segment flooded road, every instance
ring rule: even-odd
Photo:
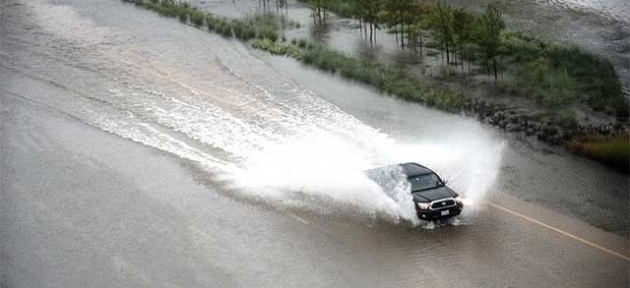
[[[0,287],[72,287],[76,286],[195,287],[412,287],[423,286],[486,287],[593,287],[626,287],[628,282],[627,240],[619,236],[627,232],[628,178],[589,161],[526,146],[468,118],[443,113],[391,99],[365,88],[304,67],[289,59],[274,57],[115,0],[85,1],[8,0],[2,3],[0,42],[1,182],[0,207]],[[382,191],[362,175],[363,169],[405,161],[422,161],[450,180],[449,185],[474,202],[457,225],[436,228],[417,221],[406,191]],[[617,235],[592,227],[583,221],[614,231]]]

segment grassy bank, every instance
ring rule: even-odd
[[[275,41],[282,37],[279,33],[284,29],[299,28],[300,23],[286,19],[283,15],[279,15],[272,13],[267,13],[251,15],[242,19],[230,19],[203,12],[185,2],[178,2],[170,0],[121,0],[155,12],[165,17],[176,18],[185,23],[189,23],[199,28],[206,27],[208,31],[217,33],[228,38],[235,37],[243,41],[254,39],[268,39]]]
[[[518,95],[532,97],[545,106],[554,108],[579,103],[584,103],[596,110],[623,117],[628,117],[628,103],[623,97],[620,83],[613,66],[608,60],[588,53],[576,46],[570,46],[544,42],[515,32],[507,32],[502,35],[501,43],[504,50],[503,54],[506,59],[508,72],[513,75],[505,86],[510,90]]]
[[[597,135],[589,135],[576,139],[571,140],[567,143],[567,147],[569,150],[579,154],[607,164],[621,171],[628,172],[630,171],[629,159],[630,159],[630,133],[621,133],[611,138],[603,138]]]
[[[290,44],[277,43],[265,39],[252,41],[252,47],[270,52],[276,55],[288,55],[307,65],[312,66],[324,71],[340,75],[348,79],[360,82],[374,87],[381,91],[406,100],[425,104],[425,105],[439,108],[444,111],[455,112],[461,111],[463,102],[461,96],[453,92],[434,88],[430,88],[423,84],[415,77],[403,70],[386,66],[372,61],[363,61],[346,56],[323,45],[308,43],[304,40]]]

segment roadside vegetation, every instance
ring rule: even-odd
[[[245,41],[256,38],[259,39],[268,39],[275,41],[282,37],[279,33],[284,29],[295,28],[299,28],[300,24],[297,22],[289,20],[283,15],[275,13],[263,13],[251,15],[242,19],[230,19],[203,12],[185,2],[170,0],[121,0],[124,2],[132,3],[136,5],[158,13],[163,16],[178,19],[182,22],[201,28],[205,27],[208,31],[217,33],[225,37],[235,37],[241,40]],[[284,0],[278,2],[285,3]],[[268,5],[267,1],[264,5]]]
[[[302,52],[299,59],[304,63],[332,73],[337,73],[342,76],[362,83],[370,85],[382,91],[409,101],[418,102],[450,112],[460,112],[463,103],[461,95],[454,92],[443,89],[433,88],[423,83],[416,77],[412,75],[400,68],[389,67],[373,61],[364,61],[349,57],[337,51],[332,50],[324,45],[316,45],[308,45]]]
[[[570,140],[567,144],[567,148],[572,151],[579,154],[611,165],[621,171],[628,172],[630,171],[630,166],[628,160],[630,157],[630,134],[626,132],[627,133],[621,133],[611,138],[607,139],[595,134],[591,134],[580,137],[582,138]]]
[[[402,49],[409,49],[413,54],[426,47],[439,50],[445,65],[461,69],[462,74],[475,74],[480,71],[471,71],[471,63],[494,78],[495,84],[500,88],[523,97],[532,98],[544,107],[553,108],[569,104],[583,103],[599,111],[628,118],[627,102],[622,94],[621,87],[612,65],[608,60],[590,54],[577,47],[545,42],[505,28],[501,13],[494,5],[489,5],[484,13],[478,14],[462,9],[456,9],[440,1],[436,1],[392,0],[305,0],[317,15],[331,11],[345,17],[350,17],[358,20],[361,30],[366,36],[366,41],[377,42],[375,30],[385,28],[396,36],[396,40]],[[324,16],[322,21],[315,21],[320,25],[326,25]]]
[[[569,150],[593,158],[617,168],[628,167],[628,140],[623,147],[621,139],[628,138],[627,129],[618,123],[596,127],[582,127],[572,108],[586,106],[597,112],[617,117],[621,121],[627,122],[629,117],[628,100],[623,96],[620,82],[610,61],[586,52],[575,46],[546,42],[506,28],[500,11],[491,4],[482,14],[454,8],[440,1],[388,0],[307,0],[313,11],[332,11],[341,16],[357,19],[366,42],[377,43],[375,29],[385,29],[394,35],[399,48],[408,50],[414,55],[423,55],[423,50],[427,48],[439,51],[444,66],[440,78],[444,82],[486,74],[492,78],[495,91],[533,102],[545,112],[528,115],[509,115],[512,111],[502,111],[506,107],[464,99],[464,110],[474,110],[490,123],[512,131],[525,131],[543,141],[555,145],[566,145]],[[325,21],[315,21],[320,25],[328,25]],[[598,135],[597,141],[591,136]]]
[[[487,74],[496,90],[533,101],[547,111],[530,115],[515,115],[502,106],[466,98],[463,94],[438,86],[399,66],[392,66],[370,60],[362,60],[350,57],[321,44],[316,44],[304,39],[286,41],[283,30],[301,27],[299,23],[287,19],[286,0],[275,1],[276,13],[273,13],[268,0],[261,1],[265,12],[238,19],[230,19],[203,12],[185,2],[169,0],[123,0],[156,12],[165,17],[175,18],[184,23],[227,37],[249,42],[253,48],[267,51],[275,55],[288,55],[308,65],[372,86],[391,95],[451,112],[463,112],[476,115],[482,120],[510,131],[522,131],[552,145],[565,145],[571,151],[597,160],[628,172],[628,133],[619,124],[605,127],[581,127],[571,106],[586,105],[595,110],[628,119],[628,104],[621,92],[621,87],[611,63],[604,59],[585,52],[577,47],[545,42],[517,32],[506,30],[500,11],[491,5],[481,14],[453,8],[440,2],[434,4],[409,0],[305,0],[311,9],[314,25],[327,25],[328,11],[358,20],[361,32],[368,42],[376,43],[376,30],[386,28],[394,34],[398,45],[412,54],[423,56],[423,50],[437,51],[448,74],[440,76],[447,81],[452,73],[459,78]]]

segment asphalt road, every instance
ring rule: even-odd
[[[179,56],[165,65],[173,69],[154,74],[145,67],[160,66],[137,55],[164,55],[118,29],[142,30],[141,21],[162,29],[159,33],[176,44],[198,36],[194,30],[179,28],[179,23],[132,10],[118,1],[99,1],[95,9],[109,16],[117,13],[147,18],[126,24],[111,19],[109,24],[118,34],[105,31],[103,22],[73,21],[98,16],[83,15],[55,1],[9,1],[2,7],[0,85],[0,287],[494,287],[628,287],[630,257],[627,240],[561,213],[492,188],[484,201],[468,208],[462,223],[429,229],[354,214],[318,213],[312,210],[275,206],[249,198],[235,197],[229,187],[197,165],[206,156],[194,152],[211,150],[183,136],[189,123],[159,117],[160,127],[147,111],[155,107],[168,108],[167,104],[151,98],[155,93],[117,95],[129,85],[162,85],[163,78],[187,80],[153,89],[177,92],[183,85],[206,88],[207,75],[198,79],[177,74],[179,60],[195,56],[197,42],[184,42],[185,51],[164,49]],[[228,93],[238,93],[248,88],[219,71],[208,71],[214,78],[231,80]],[[139,129],[165,130],[172,125],[178,130],[155,138]],[[199,63],[197,68],[215,63],[199,56]],[[210,37],[218,44],[207,49],[220,49],[227,44]],[[70,29],[78,22],[90,33]],[[236,101],[209,97],[203,101]],[[73,5],[87,5],[80,1],[66,1]],[[115,48],[128,42],[141,44]],[[186,139],[178,142],[164,135]],[[346,130],[356,127],[344,122]],[[209,51],[197,50],[201,56]]]

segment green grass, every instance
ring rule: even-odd
[[[502,35],[503,54],[510,59],[513,74],[519,76],[519,83],[511,83],[515,90],[530,91],[543,105],[552,107],[572,103],[583,102],[600,111],[609,111],[620,116],[628,116],[627,102],[622,95],[621,85],[611,62],[607,60],[584,51],[576,46],[562,45],[549,43],[515,32],[507,32]]]
[[[527,94],[533,97],[540,103],[547,107],[554,108],[561,107],[575,103],[578,99],[576,93],[576,85],[572,77],[571,78],[565,68],[553,68],[546,59],[541,58],[518,68],[518,76],[513,77],[512,80],[508,80],[509,90],[516,92],[531,92]]]
[[[316,67],[321,70],[339,74],[344,77],[372,86],[383,92],[389,93],[403,99],[411,101],[423,103],[429,106],[433,106],[449,112],[455,112],[460,111],[463,103],[462,97],[457,93],[441,89],[430,88],[420,82],[418,78],[401,69],[390,67],[371,61],[364,61],[349,57],[341,53],[322,45],[311,45],[305,44],[306,48],[302,49],[301,59],[304,63]]]
[[[269,39],[254,39],[251,44],[253,48],[262,50],[267,51],[275,55],[285,55],[290,56],[296,58],[300,58],[300,49],[294,45],[288,44],[282,44],[274,42]]]
[[[282,15],[278,15],[271,13],[256,14],[248,16],[244,19],[229,19],[202,12],[191,6],[185,2],[180,2],[165,0],[122,0],[156,12],[165,17],[176,18],[185,23],[189,23],[199,28],[205,26],[209,31],[215,32],[227,38],[235,37],[243,41],[247,41],[255,38],[276,41],[280,38],[279,31],[285,29],[300,28],[300,23],[288,19]]]
[[[206,18],[206,14],[200,11],[194,11],[190,13],[190,19],[191,23],[197,27],[200,27],[204,25],[204,22]]]

